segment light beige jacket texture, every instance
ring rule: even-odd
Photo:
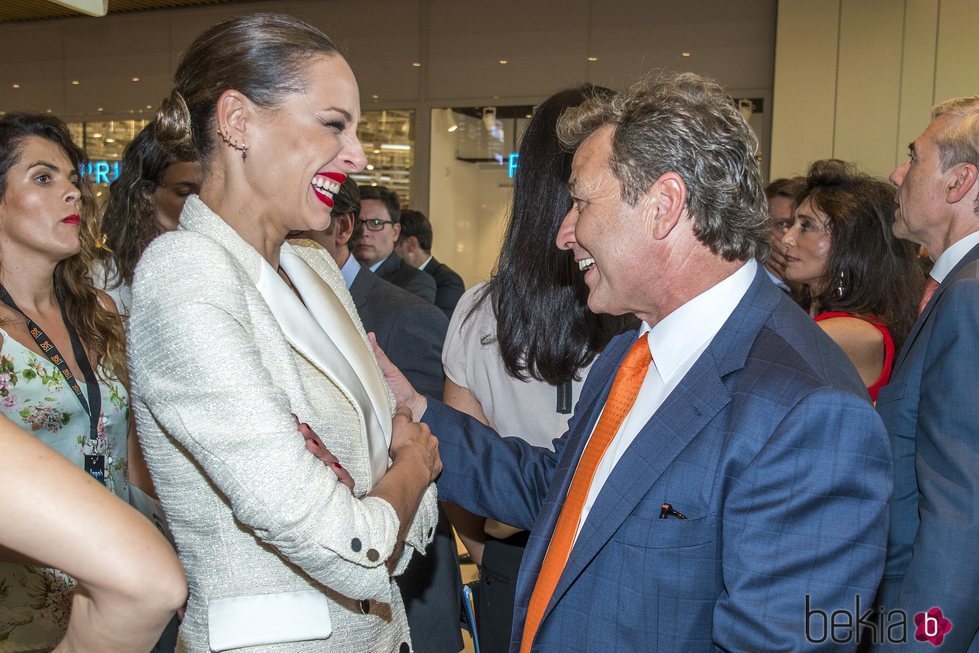
[[[129,330],[129,352],[138,434],[189,581],[190,597],[177,650],[208,652],[207,605],[213,599],[315,589],[328,596],[333,633],[326,639],[245,648],[241,651],[308,652],[405,651],[409,635],[400,594],[384,563],[393,551],[400,523],[387,501],[366,496],[371,478],[363,412],[353,397],[331,378],[328,361],[314,361],[290,343],[257,286],[264,259],[195,195],[185,205],[178,231],[158,237],[146,251],[136,272]],[[282,248],[301,257],[336,292],[366,347],[367,339],[341,275],[330,259],[286,244]],[[309,424],[356,480],[353,494],[337,480],[335,474],[307,451],[290,414]],[[398,572],[404,569],[413,551],[425,550],[437,519],[435,489],[429,486],[411,528]],[[378,416],[390,423],[394,401],[385,385],[387,415]]]

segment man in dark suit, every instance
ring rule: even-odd
[[[395,252],[399,254],[404,262],[431,275],[435,279],[437,290],[435,303],[450,319],[455,308],[465,289],[462,278],[446,264],[440,262],[432,256],[433,232],[431,223],[423,213],[413,210],[401,210],[400,235],[395,247]]]
[[[891,465],[886,433],[849,361],[802,310],[770,283],[756,259],[766,253],[769,225],[752,132],[723,88],[694,74],[663,74],[611,99],[594,98],[563,117],[558,132],[575,153],[569,186],[574,203],[556,237],[559,248],[572,251],[589,289],[588,305],[594,312],[637,315],[643,326],[611,341],[588,374],[568,429],[551,451],[515,438],[501,438],[482,423],[412,391],[406,380],[380,358],[397,397],[438,435],[444,471],[438,482],[440,498],[532,532],[518,579],[511,652],[785,651],[854,649],[857,628],[834,628],[831,640],[820,617],[867,608],[880,580],[885,552]]]
[[[876,406],[889,432],[894,457],[895,485],[891,511],[887,562],[878,602],[883,610],[904,610],[914,634],[914,616],[927,611],[924,634],[931,639],[920,643],[910,636],[910,644],[897,650],[933,650],[939,644],[942,651],[979,652],[979,558],[975,555],[979,537],[979,404],[976,400],[975,384],[979,364],[979,124],[979,96],[950,100],[935,107],[929,127],[910,145],[909,159],[889,176],[898,189],[894,234],[925,246],[934,260],[919,317],[899,353],[890,382],[881,392]],[[951,630],[945,633],[945,620],[951,623]]]
[[[427,387],[434,396],[441,396],[444,379],[441,361],[441,351],[449,321],[437,307],[383,280],[351,256],[348,245],[360,227],[358,223],[359,200],[356,183],[348,178],[334,198],[333,218],[329,228],[323,232],[306,231],[294,237],[314,241],[336,262],[347,285],[366,331],[374,333],[378,343],[390,351],[391,358],[400,360],[406,375],[421,387]],[[448,521],[441,509],[435,537],[425,556],[416,556],[398,582],[404,601],[415,650],[419,653],[458,653],[463,645],[459,623],[461,586],[454,536]]]
[[[360,216],[357,224],[362,227],[357,238],[351,242],[353,254],[357,260],[369,266],[370,270],[383,279],[434,304],[436,296],[436,283],[432,277],[405,263],[394,249],[400,233],[400,203],[397,193],[382,186],[360,186]]]

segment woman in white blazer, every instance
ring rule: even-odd
[[[130,356],[138,431],[188,579],[190,596],[178,643],[178,651],[411,651],[403,605],[392,577],[404,569],[413,551],[423,552],[436,522],[434,479],[440,470],[436,439],[422,426],[411,422],[407,409],[395,410],[337,267],[283,243],[289,231],[327,228],[334,194],[346,176],[367,163],[355,131],[359,115],[359,91],[351,70],[326,35],[298,20],[282,15],[251,14],[211,27],[190,46],[176,71],[174,90],[160,108],[158,135],[162,145],[176,148],[190,140],[205,170],[200,195],[188,198],[177,231],[160,236],[148,248],[136,270],[130,326]],[[308,451],[296,426],[296,417],[319,435],[342,467],[333,469]],[[340,468],[353,477],[352,491],[337,478]]]

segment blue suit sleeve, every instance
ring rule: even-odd
[[[855,613],[858,598],[861,612],[870,608],[883,570],[888,522],[888,502],[892,487],[890,450],[884,425],[868,403],[855,395],[823,388],[806,396],[789,412],[737,479],[717,481],[731,483],[723,509],[721,548],[723,586],[714,610],[713,641],[723,651],[794,651],[853,650],[857,629],[855,622],[848,644],[835,643],[828,623],[816,610],[829,617],[836,609]]]
[[[897,603],[909,612],[911,649],[934,650],[930,643],[919,644],[913,640],[913,614],[938,606],[953,625],[946,635],[941,648],[956,651],[969,650],[979,631],[979,601],[976,594],[979,583],[979,557],[975,554],[979,539],[979,405],[974,391],[979,357],[979,279],[956,283],[943,293],[933,315],[934,321],[921,378],[915,465],[918,484],[920,524],[913,545],[911,562],[906,572]]]
[[[443,471],[437,482],[439,498],[460,505],[475,514],[482,515],[524,529],[532,528],[543,503],[553,471],[565,446],[566,435],[555,440],[555,451],[531,445],[519,437],[502,437],[497,432],[468,415],[429,398],[428,407],[422,419],[439,440]]]

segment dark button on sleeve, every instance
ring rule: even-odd
[[[372,562],[376,562],[379,558],[379,552],[374,549],[367,549],[366,556],[368,560]]]
[[[408,643],[407,642],[403,642],[400,647],[399,649],[399,653],[410,653],[410,647]]]
[[[351,542],[351,549],[355,552],[359,552],[362,547],[361,541],[357,538],[353,538]]]

